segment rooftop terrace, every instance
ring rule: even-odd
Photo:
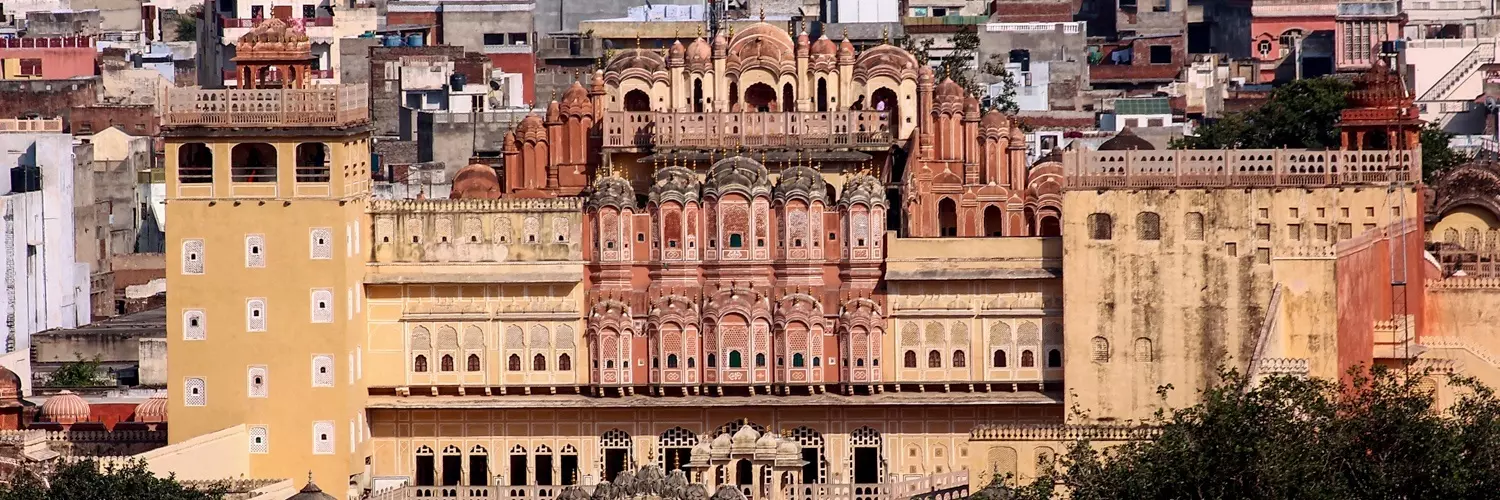
[[[1245,149],[1241,150],[1199,150],[1071,151],[1064,155],[1065,177],[1068,189],[1255,187],[1326,187],[1346,185],[1369,185],[1414,182],[1420,179],[1420,150],[1398,151],[1364,151],[1280,149]]]
[[[361,84],[346,84],[297,89],[230,89],[214,90],[195,87],[169,89],[167,96],[167,110],[162,124],[167,127],[240,127],[251,126],[274,127],[345,127],[365,123],[369,120],[367,87]]]

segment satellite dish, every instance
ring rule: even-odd
[[[1484,103],[1487,108],[1493,111],[1500,107],[1500,103],[1492,96],[1486,96]]]

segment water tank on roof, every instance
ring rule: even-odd
[[[412,47],[420,47],[424,45],[423,40],[423,35],[418,33],[414,33],[406,36],[406,45]]]
[[[386,35],[383,41],[383,45],[387,47],[398,47],[402,46],[403,42],[401,35]]]
[[[466,86],[467,80],[466,75],[459,73],[455,73],[450,76],[449,88],[453,91],[461,91]]]

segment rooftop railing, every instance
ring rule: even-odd
[[[63,132],[63,123],[61,118],[54,118],[52,119],[0,119],[0,133],[15,132]]]
[[[292,26],[304,28],[311,27],[331,27],[334,23],[334,17],[315,17],[311,18],[293,18],[288,21]],[[235,18],[221,17],[223,28],[253,28],[260,23],[265,21],[268,18]]]
[[[1242,150],[1102,151],[1085,151],[1071,152],[1064,156],[1065,177],[1068,189],[1258,187],[1319,187],[1362,184],[1382,184],[1416,182],[1420,174],[1420,150],[1392,151],[1368,151],[1267,149],[1259,150]]]
[[[346,126],[368,122],[368,89],[362,84],[346,84],[297,89],[234,89],[212,90],[194,87],[168,89],[166,111],[163,126],[303,126]]]
[[[735,147],[785,147],[808,146],[845,147],[871,147],[888,146],[895,140],[888,113],[881,111],[843,111],[839,112],[781,112],[694,113],[646,112],[610,112],[605,115],[604,134],[606,147],[630,147],[653,146],[712,148]]]
[[[0,48],[83,48],[95,46],[95,38],[87,36],[48,36],[44,37],[18,38],[0,38]]]

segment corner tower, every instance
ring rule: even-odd
[[[318,484],[365,484],[368,451],[362,378],[363,346],[361,235],[370,180],[367,90],[359,85],[305,87],[307,67],[289,63],[256,70],[250,89],[179,88],[169,91],[165,118],[168,214],[168,282],[173,292],[168,300],[169,410],[176,421],[168,435],[172,444],[243,425],[245,429],[252,477],[297,477],[311,469]],[[241,39],[238,55],[253,59],[259,53],[278,55],[281,61],[304,60],[290,53],[308,54],[307,35],[272,18]]]

